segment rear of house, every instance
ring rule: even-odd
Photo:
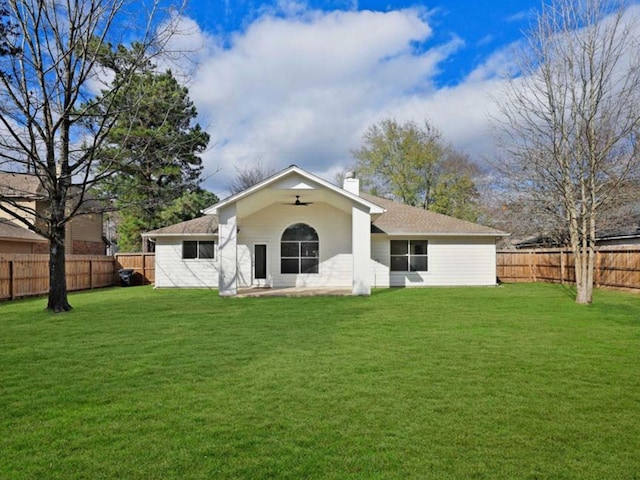
[[[355,295],[368,295],[372,287],[458,285],[496,285],[496,240],[506,234],[497,230],[359,192],[357,180],[349,177],[341,189],[297,167],[292,166],[246,191],[228,198],[208,209],[206,216],[143,234],[156,243],[156,288],[187,287],[220,288],[222,294],[234,295],[239,287],[350,287]]]

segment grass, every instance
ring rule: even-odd
[[[0,479],[200,478],[295,479],[496,479],[639,479],[640,471],[640,299],[637,295],[597,290],[594,305],[585,308],[573,304],[573,293],[559,286],[539,284],[481,288],[392,289],[375,291],[372,297],[221,299],[213,291],[152,290],[146,287],[108,289],[71,295],[72,313],[57,315],[46,314],[42,298],[0,303]]]

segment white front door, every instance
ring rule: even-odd
[[[253,286],[259,286],[261,287],[268,286],[268,246],[266,242],[253,244]]]

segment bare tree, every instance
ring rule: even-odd
[[[98,169],[98,153],[118,117],[118,110],[111,102],[117,93],[127,88],[129,77],[126,73],[115,76],[100,66],[100,60],[113,44],[120,45],[120,38],[136,39],[136,56],[127,67],[131,73],[161,50],[169,35],[175,15],[161,18],[162,12],[156,0],[150,5],[140,2],[129,5],[123,0],[81,0],[74,2],[44,2],[37,0],[8,0],[6,14],[14,28],[11,42],[20,54],[1,57],[0,73],[0,172],[27,175],[37,179],[39,196],[36,200],[46,202],[47,209],[36,209],[16,199],[20,192],[0,191],[0,210],[10,214],[27,227],[47,238],[50,246],[48,309],[57,312],[69,310],[65,278],[65,225],[75,216],[81,213],[89,190],[97,183],[112,174],[118,162],[114,161],[113,168],[102,166]],[[102,115],[95,115],[95,100],[100,95]]]
[[[255,163],[242,167],[235,167],[236,175],[229,185],[228,188],[232,195],[242,191],[250,187],[275,174],[278,170],[274,167],[264,164],[260,161],[256,161]]]
[[[500,169],[511,181],[521,200],[526,200],[530,214],[547,219],[553,228],[560,226],[567,232],[575,260],[577,292],[576,303],[587,304],[592,302],[596,232],[598,225],[605,213],[616,206],[626,185],[640,173],[637,136],[640,125],[640,52],[636,19],[623,3],[614,3],[603,0],[551,0],[542,10],[528,35],[526,44],[518,55],[520,74],[511,80],[498,105],[503,116],[501,141],[507,155]]]

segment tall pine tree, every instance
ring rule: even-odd
[[[150,62],[144,67],[129,78],[127,89],[117,93],[112,102],[114,110],[118,112],[118,118],[108,137],[108,144],[100,154],[102,168],[117,171],[106,184],[103,191],[113,199],[114,205],[120,212],[121,223],[118,232],[118,244],[122,251],[140,251],[142,232],[163,226],[167,216],[161,213],[185,196],[209,199],[211,195],[199,188],[203,163],[199,156],[207,147],[209,136],[198,124],[192,124],[198,113],[188,94],[188,89],[180,84],[170,71],[158,72]],[[104,55],[103,64],[114,71],[116,76],[131,56],[135,56],[135,47],[129,51],[121,49],[113,54]],[[99,101],[95,108],[101,108]]]

